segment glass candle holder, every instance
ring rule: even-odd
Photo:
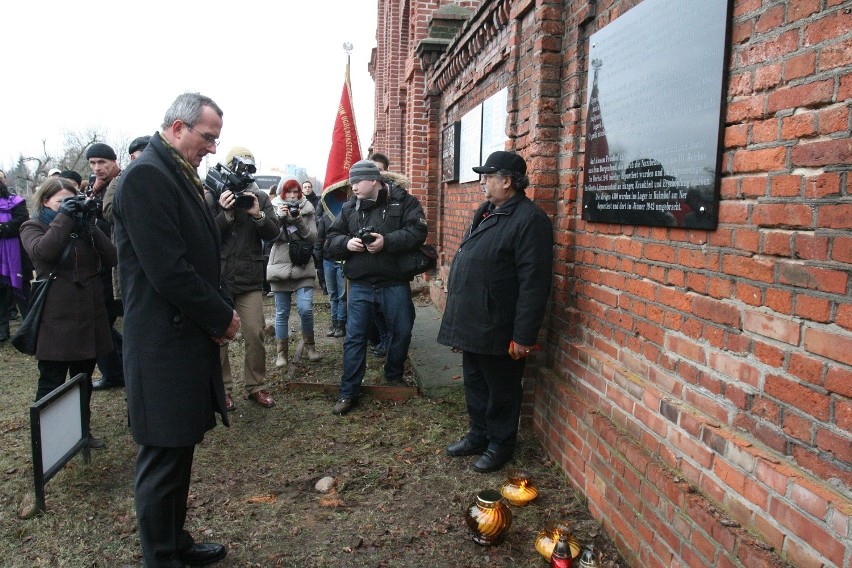
[[[538,497],[538,489],[532,482],[528,473],[523,471],[517,471],[510,473],[507,481],[501,486],[501,495],[511,504],[517,506],[525,506]]]
[[[570,526],[561,523],[549,526],[538,533],[535,540],[535,548],[546,560],[550,560],[553,550],[559,538],[560,534],[564,533],[568,535],[568,542],[571,552],[572,559],[579,557],[581,550],[581,545],[570,533]]]
[[[511,525],[512,519],[511,511],[502,498],[499,492],[492,490],[483,490],[478,493],[476,499],[467,509],[465,513],[465,520],[472,534],[473,541],[482,545],[490,545],[497,544],[502,540],[502,536]]]

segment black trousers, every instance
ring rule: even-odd
[[[486,355],[463,351],[463,370],[466,401],[469,417],[471,434],[481,440],[497,446],[514,448],[517,436],[522,399],[522,375],[526,359],[513,360],[509,355]]]
[[[192,464],[195,446],[177,447],[172,448],[140,445],[137,454],[135,488],[135,502],[138,526],[143,556],[143,563],[146,568],[158,568],[183,567],[184,563],[180,558],[180,553],[190,548],[195,543],[184,527],[186,516]]]

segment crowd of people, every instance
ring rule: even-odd
[[[44,307],[35,356],[39,372],[36,401],[79,372],[87,376],[87,402],[93,389],[125,388],[131,434],[137,444],[135,502],[144,566],[205,565],[223,559],[227,550],[219,543],[197,543],[184,528],[194,449],[220,417],[225,426],[236,405],[228,346],[240,330],[245,348],[242,383],[247,399],[265,409],[275,406],[266,367],[264,296],[274,295],[275,368],[286,371],[290,362],[318,362],[313,309],[315,283],[328,297],[332,321],[326,337],[341,338],[343,370],[332,414],[344,416],[358,405],[369,350],[382,358],[386,384],[401,385],[415,318],[410,279],[399,258],[421,248],[428,235],[428,224],[419,200],[408,191],[405,177],[390,173],[388,158],[380,153],[351,165],[348,179],[352,195],[336,216],[326,209],[310,182],[284,178],[275,187],[210,188],[196,173],[205,156],[216,153],[225,113],[213,100],[198,93],[183,93],[171,104],[157,133],[135,139],[128,148],[129,166],[121,170],[114,149],[103,143],[92,144],[85,153],[93,176],[88,187],[76,171],[53,172],[35,193],[30,206],[7,188],[4,172],[0,176],[0,341],[8,340],[14,310],[26,314],[28,280],[58,274]],[[513,455],[521,403],[521,380],[526,356],[534,349],[549,293],[553,241],[550,219],[523,193],[528,184],[525,160],[513,152],[494,152],[477,171],[486,200],[476,212],[451,265],[446,310],[437,342],[462,352],[469,432],[445,449],[450,456],[480,455],[472,468],[483,473],[501,468]],[[290,314],[295,301],[301,334],[290,356]],[[254,162],[254,155],[245,147],[234,147],[224,161]],[[90,447],[103,447],[104,441],[86,432]],[[96,365],[101,377],[91,382]],[[114,323],[123,317],[120,334]]]

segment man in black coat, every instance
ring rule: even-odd
[[[483,166],[472,168],[481,175],[480,182],[487,201],[480,206],[454,257],[448,281],[448,297],[437,342],[462,350],[464,383],[469,420],[469,432],[459,441],[448,446],[447,451],[450,456],[482,455],[472,466],[476,471],[487,472],[501,468],[513,455],[517,434],[522,398],[522,377],[525,359],[534,349],[550,292],[552,274],[553,244],[552,224],[546,214],[525,195],[524,190],[529,185],[524,158],[512,152],[499,151],[491,154]]]
[[[225,557],[226,551],[221,544],[196,544],[184,527],[194,447],[216,423],[216,411],[228,425],[218,348],[234,337],[241,322],[220,279],[220,237],[212,213],[204,201],[202,185],[196,170],[205,155],[215,152],[222,126],[222,111],[212,100],[197,93],[181,94],[166,112],[161,133],[154,134],[142,156],[130,164],[121,177],[113,207],[122,292],[125,305],[124,321],[125,341],[124,366],[131,431],[138,447],[136,468],[135,501],[144,565],[162,567],[211,564]]]

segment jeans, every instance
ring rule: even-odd
[[[323,260],[324,274],[331,310],[332,320],[344,322],[347,320],[346,309],[346,281],[342,266],[342,264],[327,260]]]
[[[276,315],[275,313],[275,333],[276,339],[285,339],[289,337],[289,332],[288,325],[291,309],[291,299],[293,292],[289,291],[274,291]],[[301,319],[301,330],[303,334],[312,334],[314,330],[314,322],[312,306],[313,292],[313,287],[304,287],[296,290],[296,307]]]
[[[347,303],[348,316],[346,334],[343,349],[343,373],[339,394],[339,398],[353,398],[357,396],[366,370],[366,352],[371,323],[377,306],[384,312],[389,335],[389,343],[384,365],[384,375],[386,380],[391,381],[401,380],[410,345],[415,314],[409,282],[386,287],[375,287],[369,284],[350,281],[349,292]]]

